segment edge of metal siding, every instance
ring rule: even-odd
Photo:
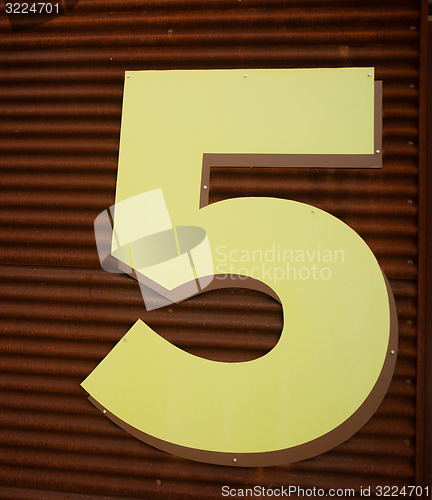
[[[430,465],[431,447],[430,434],[432,427],[430,410],[431,410],[432,387],[430,382],[431,374],[430,368],[426,369],[426,358],[430,363],[430,358],[427,351],[431,351],[429,331],[432,325],[430,310],[426,312],[426,305],[431,291],[432,279],[429,256],[431,252],[431,246],[428,241],[428,212],[430,208],[430,199],[428,203],[428,183],[427,160],[427,123],[428,59],[428,0],[421,0],[420,34],[419,117],[419,217],[418,292],[418,323],[417,360],[416,449],[415,474],[416,484],[425,485],[430,484],[431,476]]]

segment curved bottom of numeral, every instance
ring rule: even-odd
[[[380,374],[375,385],[364,402],[348,419],[328,433],[308,442],[290,448],[266,452],[254,453],[227,453],[196,449],[173,444],[150,435],[130,425],[112,413],[91,396],[87,399],[117,425],[136,438],[156,448],[174,455],[196,461],[219,465],[243,467],[272,466],[296,462],[317,456],[337,446],[347,440],[366,424],[378,408],[385,396],[391,381],[395,367],[398,338],[398,326],[396,306],[392,290],[387,279],[384,275],[389,300],[390,320],[390,330],[387,354]],[[270,289],[265,289],[259,286],[260,282],[253,279],[241,282],[228,275],[227,280],[214,281],[209,289],[236,287],[245,287],[252,288],[269,293]]]

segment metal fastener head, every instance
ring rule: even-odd
[[[124,341],[127,342],[127,338],[125,336]]]
[[[103,413],[106,414],[107,410],[105,409],[104,408]]]
[[[413,204],[413,200],[408,200],[407,203],[411,205]]]
[[[233,462],[236,463],[237,462],[237,458],[233,458]]]
[[[127,74],[127,78],[130,78],[130,74]]]
[[[412,320],[408,319],[407,322],[408,325],[412,325],[413,324]]]
[[[247,78],[249,76],[246,74],[244,74],[244,78]]]
[[[391,350],[391,354],[394,355],[395,354],[395,350]]]
[[[114,244],[112,245],[117,245],[117,242],[115,241],[111,242]]]
[[[411,26],[410,29],[411,31],[415,31],[416,29],[416,27],[415,26]]]
[[[368,77],[371,77],[372,75],[372,73],[368,73]]]
[[[208,187],[209,186],[205,185],[204,184],[203,189],[207,189]]]
[[[411,141],[408,141],[409,146],[413,146],[414,145],[414,141],[410,140]]]
[[[170,28],[168,31],[168,34],[172,34],[173,32],[172,28],[171,30]]]
[[[408,260],[408,264],[411,265],[415,264],[414,263],[414,261],[412,260]]]
[[[381,151],[378,149],[376,151],[377,154],[380,154]]]
[[[315,209],[312,209],[312,213],[315,213]]]
[[[414,84],[410,84],[409,87],[411,89],[415,89],[415,85]]]

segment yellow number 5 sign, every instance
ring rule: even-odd
[[[371,68],[315,70],[146,71],[126,73],[113,235],[104,255],[118,263],[118,268],[134,276],[160,300],[149,307],[159,307],[207,289],[235,285],[266,290],[282,304],[284,322],[280,341],[267,355],[251,361],[234,363],[215,362],[186,353],[160,337],[140,319],[82,384],[93,402],[108,417],[139,439],[173,454],[210,463],[237,466],[261,466],[292,462],[318,455],[349,438],[371,417],[386,393],[394,368],[397,349],[397,323],[393,296],[374,256],[362,239],[344,223],[316,207],[277,198],[237,198],[208,205],[210,166],[299,166],[345,168],[381,168],[380,86]],[[249,280],[231,283],[218,274],[245,275]]]

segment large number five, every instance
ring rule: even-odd
[[[160,449],[195,460],[235,466],[271,465],[301,460],[326,451],[354,434],[372,415],[386,393],[394,369],[397,347],[397,322],[392,294],[371,250],[352,229],[328,213],[303,203],[272,198],[238,198],[207,205],[211,165],[244,166],[381,167],[380,123],[379,119],[380,88],[374,81],[372,68],[321,70],[252,70],[137,72],[126,74],[116,200],[113,212],[100,215],[94,226],[114,228],[105,241],[99,237],[98,245],[105,269],[125,271],[139,279],[147,308],[160,307],[210,288],[231,286],[218,274],[243,275],[251,279],[230,284],[266,290],[282,303],[284,322],[279,343],[262,358],[240,363],[214,362],[186,353],[160,337],[140,319],[82,384],[93,402],[107,416],[135,436]]]

